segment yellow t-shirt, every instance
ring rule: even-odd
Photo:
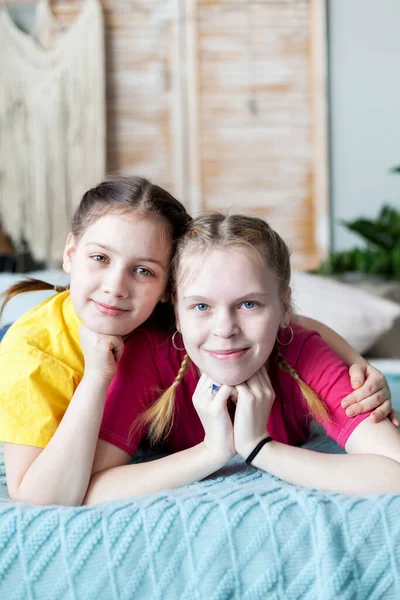
[[[55,432],[83,375],[84,363],[78,332],[81,322],[72,306],[69,290],[54,295],[27,312],[10,327],[0,345],[0,441],[41,447],[45,447]]]

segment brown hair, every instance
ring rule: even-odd
[[[101,217],[110,213],[138,212],[146,216],[158,216],[170,230],[174,249],[177,240],[181,237],[191,219],[184,206],[175,198],[165,190],[151,183],[147,179],[135,176],[129,177],[115,177],[102,182],[85,193],[73,217],[71,230],[74,236],[79,238],[88,227]],[[0,318],[7,303],[15,296],[24,292],[44,290],[50,290],[63,291],[68,288],[56,287],[44,281],[29,278],[13,285],[2,294],[3,301],[0,313]],[[172,316],[171,308],[159,306],[159,310],[166,316]]]
[[[262,219],[240,215],[224,215],[219,212],[195,218],[189,225],[186,233],[179,241],[172,265],[172,276],[175,295],[177,283],[188,274],[188,268],[184,269],[184,258],[189,255],[199,256],[207,254],[216,248],[229,247],[233,245],[249,247],[257,252],[274,272],[278,280],[281,297],[289,287],[291,271],[289,249],[281,237]],[[173,421],[175,394],[178,385],[186,373],[190,363],[189,356],[185,355],[178,374],[173,383],[160,397],[156,402],[139,417],[138,422],[143,426],[149,426],[149,437],[151,442],[155,443],[166,437],[171,430]],[[280,368],[291,375],[297,382],[306,401],[311,415],[324,420],[328,419],[328,413],[324,404],[310,386],[301,380],[295,369],[285,360],[276,343],[273,354],[275,359]],[[136,427],[134,422],[131,431]]]

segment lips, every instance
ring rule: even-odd
[[[100,313],[105,315],[112,316],[119,316],[127,312],[127,310],[115,306],[109,305],[95,301],[93,301],[96,308]]]
[[[214,350],[206,349],[207,354],[219,360],[235,360],[240,358],[244,356],[249,349],[249,347],[238,348],[225,350]]]

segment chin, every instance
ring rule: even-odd
[[[205,373],[215,382],[221,385],[227,385],[233,387],[241,384],[245,382],[249,379],[265,364],[264,360],[260,361],[254,361],[250,364],[238,366],[240,365],[226,365],[224,369],[219,365],[210,365],[209,369],[204,368],[200,370]]]
[[[241,372],[243,373],[226,373],[224,374],[220,373],[216,373],[209,375],[214,381],[220,385],[227,385],[233,387],[242,384],[254,374],[253,372],[247,373]]]
[[[132,326],[129,330],[129,327],[119,323],[106,322],[105,320],[100,320],[94,319],[90,322],[85,323],[88,328],[93,331],[99,334],[105,335],[116,336],[123,336],[129,334],[136,326]]]

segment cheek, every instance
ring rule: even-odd
[[[275,340],[277,331],[279,327],[281,315],[279,310],[272,310],[261,313],[254,318],[248,319],[243,324],[243,328],[252,339],[257,340],[261,343],[265,343],[269,340]]]
[[[178,310],[177,318],[177,322],[185,344],[185,347],[191,352],[196,352],[197,348],[201,345],[205,337],[204,330],[204,323],[202,323],[201,319],[196,319],[192,313],[187,313],[179,314]]]

